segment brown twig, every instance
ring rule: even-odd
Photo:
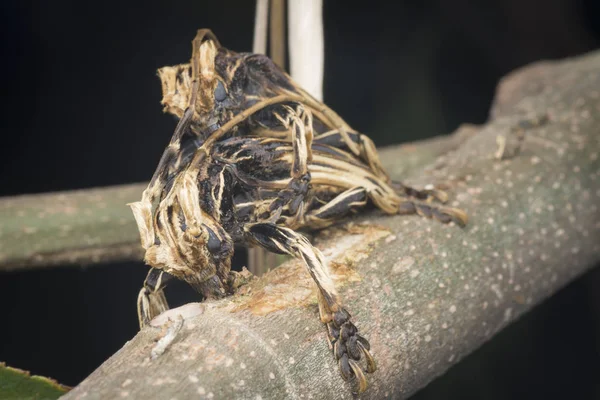
[[[270,57],[277,65],[284,69],[285,69],[285,4],[284,0],[271,0],[270,9]]]

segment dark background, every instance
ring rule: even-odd
[[[188,61],[191,42],[197,28],[210,27],[228,49],[250,51],[252,44],[254,1],[92,2],[66,1],[2,1],[2,140],[0,144],[0,196],[93,187],[148,180],[175,126],[174,119],[161,113],[159,81],[154,71],[159,67]],[[379,146],[448,133],[463,122],[482,123],[486,120],[497,80],[513,69],[541,59],[556,59],[576,55],[600,47],[600,2],[595,0],[518,0],[339,1],[325,0],[326,69],[325,100],[356,129],[370,134]],[[0,274],[0,361],[75,385],[137,332],[135,300],[147,270],[141,263],[122,263],[84,268],[58,268],[50,270]],[[598,269],[577,281],[512,326],[416,396],[421,399],[452,398],[600,398],[600,273]],[[198,299],[185,285],[173,285],[168,295],[176,304]]]

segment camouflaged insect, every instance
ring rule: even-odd
[[[164,109],[180,118],[177,128],[141,201],[131,205],[140,233],[146,263],[152,267],[138,298],[138,311],[141,327],[168,308],[163,289],[171,278],[183,279],[208,300],[230,295],[237,273],[230,270],[234,245],[259,246],[274,253],[287,254],[302,260],[318,288],[318,302],[321,321],[327,326],[329,341],[344,380],[355,378],[359,393],[367,388],[365,373],[373,373],[376,368],[367,339],[360,335],[335,288],[323,256],[298,230],[321,229],[352,213],[375,207],[389,214],[418,214],[444,222],[466,223],[468,217],[460,210],[433,203],[446,201],[446,194],[437,190],[419,191],[390,180],[381,165],[373,143],[369,138],[353,130],[333,111],[307,94],[265,56],[246,53],[236,53],[221,47],[211,31],[200,30],[194,40],[191,64],[162,68],[159,72],[163,85]]]

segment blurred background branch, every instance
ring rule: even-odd
[[[139,234],[127,203],[137,201],[148,183],[140,183],[102,188],[0,198],[0,220],[2,224],[0,235],[0,271],[36,268],[46,268],[58,265],[70,265],[75,267],[112,261],[141,260],[143,255],[139,240]],[[398,175],[422,167],[441,155],[457,146],[472,133],[473,129],[466,128],[454,135],[421,141],[383,150],[381,155]]]

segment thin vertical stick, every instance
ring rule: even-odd
[[[288,8],[288,42],[290,50],[290,70],[292,78],[302,87],[318,100],[323,101],[324,44],[322,8],[322,0],[302,0],[300,1],[289,1]]]
[[[267,33],[269,9],[269,0],[256,0],[256,9],[253,44],[253,53],[258,54],[266,54],[267,40]],[[266,250],[258,247],[252,247],[247,249],[247,266],[249,271],[254,275],[259,276],[265,273],[269,268],[269,260]]]
[[[273,61],[282,68],[285,68],[285,5],[284,0],[270,0],[270,10],[267,10],[268,0],[257,0],[255,23],[254,48],[254,53],[264,54],[266,49],[266,33],[267,17],[270,12],[270,56]],[[248,248],[248,270],[255,275],[259,276],[278,265],[274,255],[261,248]]]
[[[276,64],[285,69],[285,36],[284,32],[285,26],[285,5],[284,0],[271,0],[270,17],[270,57]]]
[[[253,45],[253,53],[258,54],[266,54],[267,37],[268,17],[268,0],[256,0],[256,10],[254,30]]]
[[[290,60],[291,75],[299,84],[318,100],[322,102],[323,96],[324,46],[322,12],[322,0],[293,0],[288,2],[288,16]],[[274,62],[281,67],[285,67],[284,0],[271,0],[270,15],[270,55]],[[248,268],[254,275],[261,275],[269,269],[273,268],[280,262],[275,255],[260,248],[249,248],[248,253]],[[254,52],[263,54],[266,47],[267,0],[257,0],[254,37]]]

